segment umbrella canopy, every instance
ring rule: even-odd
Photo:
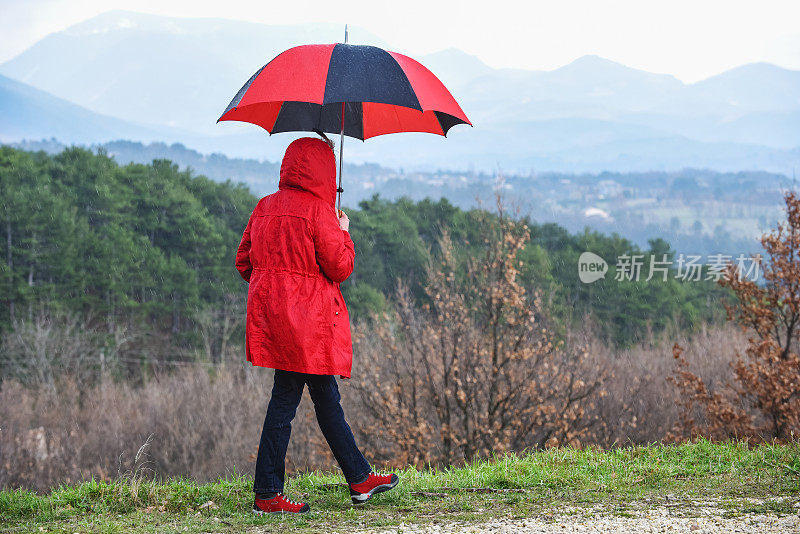
[[[254,74],[237,93],[218,121],[243,121],[259,125],[269,132],[314,131],[338,133],[363,140],[380,135],[402,132],[425,132],[444,135],[456,124],[472,124],[442,82],[420,63],[404,55],[372,46],[339,44],[305,45],[292,48],[280,54]]]

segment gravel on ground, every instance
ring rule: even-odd
[[[484,522],[437,522],[420,525],[401,525],[390,529],[380,530],[380,534],[441,534],[458,533],[481,534],[526,534],[605,533],[612,534],[635,533],[685,533],[692,534],[731,533],[754,534],[777,533],[800,533],[800,513],[783,515],[767,514],[753,514],[729,515],[723,510],[714,506],[693,507],[689,516],[668,506],[654,506],[641,510],[627,510],[621,514],[612,512],[578,508],[557,514],[546,513],[527,518],[497,518]]]

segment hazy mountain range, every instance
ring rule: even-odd
[[[455,168],[575,171],[674,169],[705,166],[720,170],[759,169],[790,174],[800,162],[800,73],[767,64],[747,64],[693,84],[685,84],[672,76],[641,71],[595,56],[586,56],[551,72],[493,68],[458,50],[452,49],[417,58],[443,79],[476,127],[454,128],[448,139],[424,134],[400,134],[346,144],[346,157],[353,162],[371,161],[402,168]],[[0,141],[57,137],[61,142],[98,143],[114,139],[179,141],[203,152],[222,152],[232,156],[278,159],[291,136],[269,137],[257,126],[214,122],[237,90],[258,68],[284,49],[302,43],[340,41],[343,29],[337,25],[276,26],[214,19],[184,19],[113,11],[48,36],[0,68]],[[352,28],[350,42],[394,48],[363,29]]]

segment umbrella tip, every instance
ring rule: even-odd
[[[347,44],[348,42],[348,26],[349,25],[345,24],[345,32],[344,43]]]

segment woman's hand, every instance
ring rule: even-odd
[[[349,222],[350,222],[348,217],[342,210],[338,210],[338,220],[340,228],[344,231],[349,231]]]

